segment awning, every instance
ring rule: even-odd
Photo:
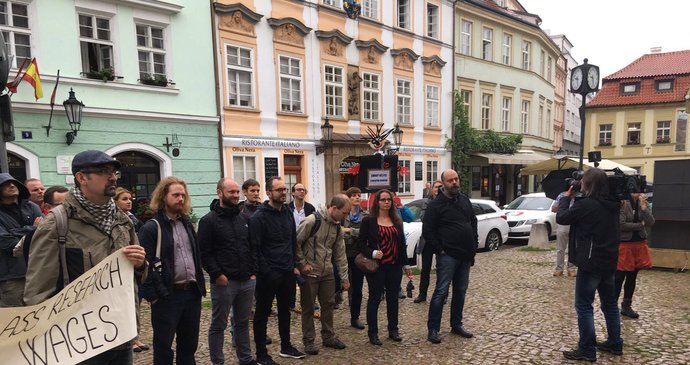
[[[521,152],[513,154],[485,153],[476,153],[472,155],[486,158],[489,164],[500,164],[523,165],[530,165],[538,163],[549,159],[550,157],[533,152],[526,153]]]
[[[555,158],[551,158],[536,164],[521,169],[521,174],[526,175],[540,175],[547,174],[551,171],[555,170],[573,168],[577,169],[579,165],[579,159],[567,157],[562,159]],[[634,174],[638,172],[634,169],[607,159],[603,159],[599,163],[599,168],[605,170],[613,170],[614,168],[618,168],[623,172],[627,174]],[[589,163],[586,158],[583,162],[583,169],[586,170],[594,166],[594,163]]]

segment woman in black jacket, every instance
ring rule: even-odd
[[[388,325],[389,338],[395,341],[402,341],[398,328],[398,295],[401,285],[403,264],[408,277],[412,273],[406,264],[407,260],[405,238],[402,221],[393,205],[393,194],[389,191],[384,189],[377,192],[370,210],[370,216],[362,220],[358,242],[359,252],[366,257],[379,260],[380,266],[376,272],[366,274],[369,291],[367,306],[367,317],[369,342],[374,345],[383,345],[378,336],[377,314],[381,296],[384,291],[386,296]]]
[[[573,262],[578,268],[575,291],[575,306],[577,314],[580,338],[577,350],[562,352],[566,359],[596,361],[596,349],[618,355],[622,354],[623,340],[620,335],[620,317],[615,290],[615,275],[618,256],[618,247],[620,239],[619,222],[620,202],[609,200],[609,189],[607,175],[603,170],[592,168],[585,172],[581,180],[582,197],[576,198],[574,204],[570,207],[570,200],[575,195],[572,186],[559,202],[559,210],[557,214],[557,224],[571,225],[569,252],[575,254],[569,255],[569,261]],[[607,341],[600,343],[596,342],[592,304],[597,290],[601,301],[601,308],[605,318],[608,335]]]

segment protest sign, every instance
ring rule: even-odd
[[[134,296],[133,266],[120,249],[74,281],[54,296],[40,304],[28,307],[0,308],[0,351],[2,364],[23,365],[75,364],[127,342],[136,336]]]

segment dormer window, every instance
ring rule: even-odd
[[[639,89],[640,85],[639,81],[634,83],[629,83],[621,84],[620,89],[620,94],[623,95],[635,95],[639,94]]]
[[[656,83],[656,91],[659,92],[665,92],[672,91],[673,87],[673,80],[657,80]]]

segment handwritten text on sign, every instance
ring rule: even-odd
[[[56,295],[40,304],[28,307],[8,308],[0,308],[0,352],[3,364],[24,365],[75,364],[127,342],[136,336],[133,282],[133,267],[120,249],[71,283]]]

